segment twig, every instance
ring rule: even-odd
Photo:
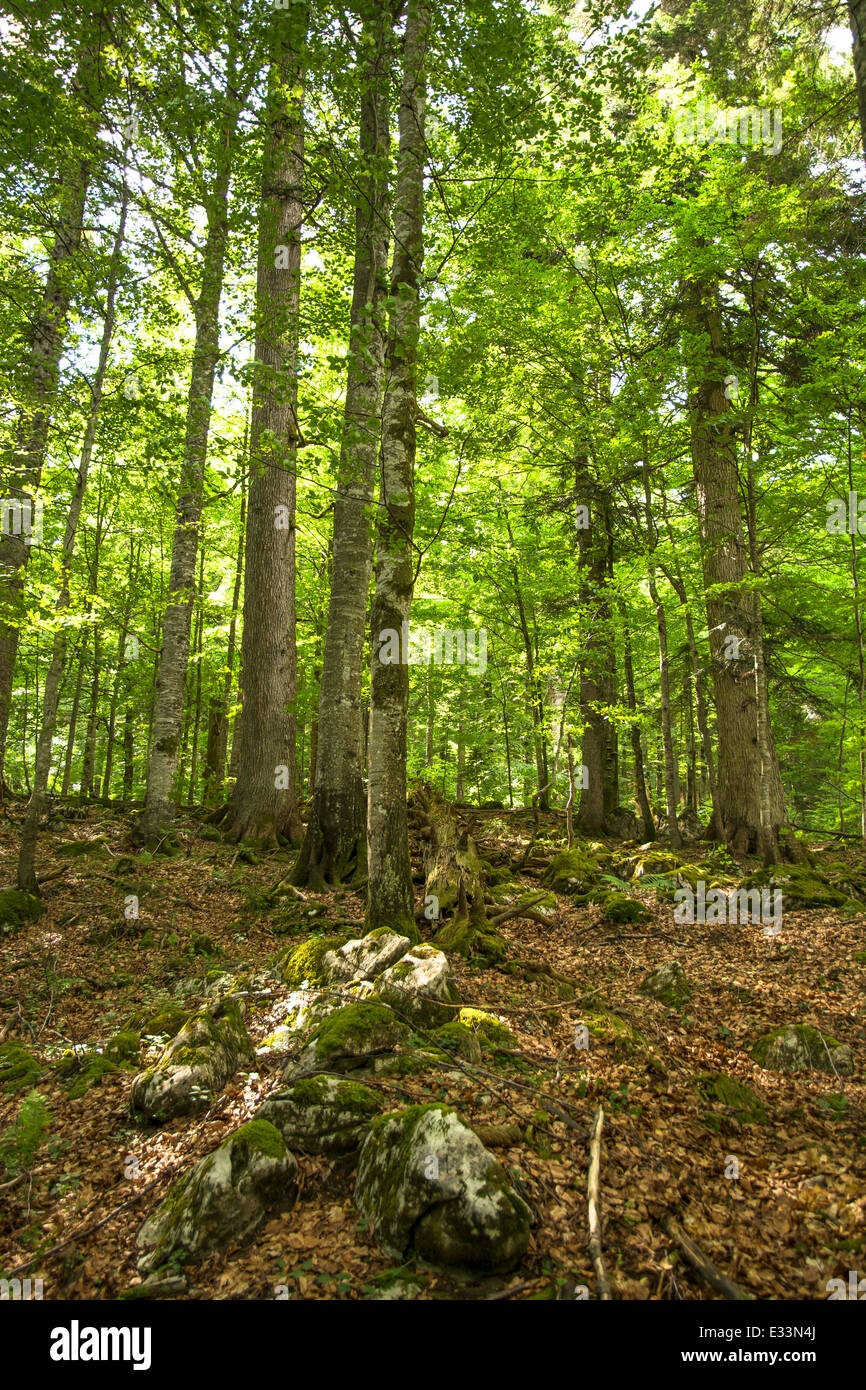
[[[601,1137],[604,1118],[603,1106],[599,1106],[595,1114],[591,1136],[587,1189],[589,1236],[589,1249],[596,1276],[599,1298],[605,1301],[611,1300],[611,1290],[602,1252],[602,1237],[599,1204],[599,1184]]]
[[[547,892],[541,892],[531,898],[521,902],[501,913],[489,919],[490,926],[495,927],[513,917],[525,915],[529,916],[532,907],[547,897]],[[545,924],[550,925],[549,920]],[[538,920],[537,916],[534,920]]]
[[[664,1231],[679,1247],[686,1259],[703,1279],[718,1292],[731,1301],[751,1301],[752,1296],[741,1289],[716,1267],[670,1215],[666,1215],[661,1218],[661,1224]]]
[[[35,1264],[48,1259],[62,1249],[87,1235],[91,1234],[102,1227],[118,1213],[136,1202],[165,1178],[172,1175],[173,1169],[168,1167],[164,1172],[131,1197],[110,1210],[106,1216],[74,1233],[63,1241],[35,1255],[25,1262],[11,1270],[6,1277],[11,1278],[24,1272]]]

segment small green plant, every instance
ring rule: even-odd
[[[18,1114],[12,1126],[0,1139],[0,1165],[13,1175],[29,1170],[32,1166],[37,1152],[44,1138],[51,1115],[44,1096],[36,1090],[31,1090],[24,1099]]]

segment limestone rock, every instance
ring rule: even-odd
[[[691,991],[682,965],[677,961],[670,961],[648,975],[640,985],[641,992],[671,1007],[680,1008],[687,1004],[691,997]]]
[[[244,1024],[244,1006],[241,1000],[225,999],[204,1006],[195,1013],[163,1051],[156,1063],[137,1076],[133,1082],[132,1099],[134,1107],[151,1117],[164,1120],[205,1110],[243,1062],[253,1062],[253,1048]]]
[[[450,1006],[460,1002],[452,982],[450,965],[445,953],[430,945],[422,943],[408,951],[398,963],[388,968],[376,981],[371,997],[391,1006],[400,1017],[408,1018],[413,1025],[423,1028],[436,1028],[455,1018],[457,1010]]]
[[[368,1219],[378,1244],[391,1256],[402,1259],[411,1247],[418,1256],[435,1264],[467,1266],[501,1273],[513,1269],[527,1250],[532,1213],[511,1185],[503,1168],[452,1108],[440,1105],[414,1107],[375,1119],[361,1152],[355,1188],[355,1203]]]
[[[331,981],[373,980],[398,961],[409,950],[411,943],[408,938],[383,927],[372,931],[362,938],[350,940],[336,950],[328,952],[323,958],[323,968]]]
[[[788,1072],[797,1072],[815,1070],[830,1074],[849,1075],[854,1071],[851,1047],[841,1044],[829,1035],[807,1025],[789,1024],[774,1030],[760,1039],[753,1052],[754,1059],[766,1069]]]
[[[286,1081],[295,1081],[325,1073],[343,1073],[371,1064],[373,1060],[391,1052],[410,1037],[410,1029],[397,1018],[390,1009],[373,1000],[362,1000],[337,1010],[317,1025],[299,1057],[288,1065],[284,1073]]]
[[[268,1211],[289,1209],[297,1198],[297,1164],[276,1127],[263,1120],[255,1119],[234,1132],[225,1142],[172,1185],[158,1209],[144,1222],[135,1244],[143,1252],[138,1261],[139,1272],[147,1273],[164,1264],[174,1252],[183,1251],[191,1261],[199,1260],[212,1251],[223,1249],[230,1243],[248,1238],[262,1222]]]
[[[258,1110],[257,1117],[269,1121],[278,1129],[291,1149],[313,1154],[332,1154],[348,1152],[358,1148],[373,1118],[382,1109],[382,1102],[376,1092],[358,1082],[329,1074],[296,1081],[292,1087],[269,1098]]]

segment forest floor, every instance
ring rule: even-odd
[[[586,1194],[590,1127],[597,1106],[605,1111],[600,1189],[606,1259],[615,1299],[716,1299],[684,1260],[661,1224],[672,1213],[711,1260],[754,1298],[825,1299],[828,1280],[866,1266],[866,919],[833,911],[786,912],[781,936],[767,938],[760,925],[678,925],[671,905],[643,894],[653,920],[630,927],[599,923],[599,911],[559,896],[549,926],[513,919],[500,926],[517,960],[542,961],[575,982],[577,998],[565,1001],[536,980],[451,958],[462,1001],[507,1020],[520,1046],[477,1064],[461,1059],[433,1073],[375,1081],[393,1109],[413,1102],[447,1101],[472,1125],[517,1124],[522,1140],[496,1152],[537,1215],[529,1253],[508,1278],[462,1278],[411,1262],[399,1270],[378,1250],[352,1202],[353,1169],[343,1162],[298,1155],[302,1188],[295,1208],[260,1228],[251,1243],[187,1269],[188,1298],[382,1298],[398,1276],[422,1298],[573,1297],[576,1285],[597,1293],[588,1247]],[[281,1085],[281,1056],[260,1056],[254,1071],[238,1074],[205,1115],[156,1126],[134,1118],[129,1097],[136,1066],[120,1066],[75,1100],[54,1063],[70,1046],[102,1044],[130,1019],[173,997],[192,1007],[215,988],[214,970],[243,976],[272,994],[250,999],[248,1026],[256,1042],[273,1030],[290,989],[279,980],[274,961],[301,936],[279,934],[270,914],[254,915],[249,904],[287,870],[285,862],[246,863],[193,818],[180,821],[181,856],[148,862],[138,921],[125,922],[115,858],[128,855],[129,819],[115,810],[55,813],[78,816],[40,840],[46,911],[38,921],[0,940],[0,1041],[21,1043],[42,1068],[19,1090],[0,1090],[0,1134],[10,1132],[28,1089],[35,1086],[48,1103],[49,1121],[25,1173],[0,1167],[0,1275],[42,1277],[45,1298],[114,1299],[137,1282],[135,1235],[174,1177],[214,1148]],[[852,1078],[764,1071],[750,1057],[756,1040],[775,1025],[806,1023],[852,1047],[855,1069]],[[462,809],[489,861],[509,867],[527,889],[538,888],[542,859],[515,873],[529,834],[529,817],[501,811],[491,818]],[[683,963],[692,991],[692,1002],[680,1013],[639,992],[646,973],[674,958]],[[750,1086],[767,1113],[749,1124],[701,1090],[699,1077],[719,1071]],[[356,922],[362,936],[363,897],[350,891],[327,899],[327,915],[313,919],[318,933],[332,920]],[[0,883],[13,883],[19,823],[13,813],[0,831]],[[98,854],[71,858],[56,854],[62,841],[103,838]],[[575,1048],[575,1026],[592,1014],[596,1021],[588,1049]],[[547,838],[563,837],[561,819],[545,819]],[[862,869],[863,853],[832,848],[835,859],[847,854]]]

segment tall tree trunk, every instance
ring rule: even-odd
[[[181,738],[198,541],[215,372],[219,354],[219,316],[228,234],[228,195],[237,117],[235,82],[236,36],[233,32],[226,62],[227,74],[219,158],[207,206],[208,229],[204,248],[200,289],[195,305],[196,331],[187,408],[184,454],[172,552],[168,600],[162,624],[162,648],[153,707],[152,742],[148,764],[145,809],[133,835],[138,843],[154,842],[173,818],[173,798]]]
[[[706,603],[717,717],[719,803],[724,838],[738,854],[757,851],[761,834],[761,762],[753,662],[744,657],[752,649],[753,603],[744,582],[748,566],[743,534],[735,444],[728,419],[730,403],[725,394],[726,360],[716,286],[705,281],[694,281],[688,288],[689,316],[694,337],[706,346],[709,357],[700,377],[690,372],[691,448],[697,491],[703,576],[708,592]],[[766,772],[770,823],[775,832],[786,820],[778,762],[773,752]]]
[[[634,763],[636,796],[643,824],[643,831],[645,842],[655,840],[656,829],[650,805],[646,782],[643,750],[640,724],[638,720],[633,665],[631,636],[627,613],[624,601],[620,597],[619,606],[622,621],[623,639],[623,665],[625,678],[627,703],[632,716],[630,723],[630,736]]]
[[[648,585],[656,616],[658,638],[662,736],[664,763],[664,781],[668,835],[672,848],[681,847],[682,840],[677,821],[677,802],[678,778],[673,745],[666,615],[657,587],[654,553],[657,543],[657,533],[653,522],[647,442],[645,438],[644,443],[643,474],[647,541]]]
[[[389,86],[393,36],[390,16],[385,6],[366,10],[361,52],[363,66],[360,119],[361,168],[355,212],[356,224],[355,259],[345,409],[334,516],[331,583],[319,695],[316,775],[307,829],[292,882],[321,889],[365,870],[367,856],[364,789],[365,721],[362,710],[362,683],[366,616],[372,566],[372,513],[381,422],[388,248]]]
[[[866,0],[848,0],[848,10],[853,42],[853,61],[863,152],[866,159]]]
[[[14,427],[10,453],[3,459],[0,495],[33,505],[33,495],[40,485],[73,291],[73,271],[82,236],[85,205],[92,172],[93,155],[88,151],[74,160],[61,175],[56,228],[40,307],[31,327],[26,357],[22,364],[26,398]],[[3,794],[6,739],[23,603],[25,570],[32,550],[22,534],[0,534],[0,798]],[[102,24],[95,44],[87,46],[80,60],[72,86],[73,95],[87,111],[87,124],[94,136],[105,95],[101,79]]]
[[[297,450],[300,436],[297,413],[304,121],[302,88],[307,9],[303,6],[274,16],[259,227],[256,306],[256,359],[250,431],[250,463],[242,652],[244,676],[243,715],[229,838],[275,848],[280,836],[299,842],[302,829],[297,806],[296,732],[297,668],[295,584]]]
[[[37,891],[35,860],[39,822],[44,810],[53,749],[61,687],[66,664],[67,630],[61,619],[70,601],[70,570],[102,403],[103,391],[115,321],[115,305],[121,254],[125,232],[128,201],[126,185],[111,257],[103,330],[97,367],[91,390],[91,403],[82,444],[77,477],[66,521],[63,548],[60,591],[55,606],[56,615],[60,620],[54,634],[51,659],[44,688],[42,720],[38,735],[33,785],[22,828],[17,869],[17,882],[20,889],[32,893]]]
[[[415,463],[417,400],[417,346],[420,329],[420,281],[423,265],[423,222],[425,149],[426,62],[431,19],[427,0],[408,0],[399,117],[399,149],[394,215],[394,252],[391,283],[392,310],[390,315],[382,437],[381,504],[378,515],[376,583],[371,618],[372,647],[367,836],[368,866],[368,919],[371,929],[383,925],[415,935],[406,799],[408,665],[402,660],[387,665],[382,659],[387,635],[408,633],[414,578]]]

